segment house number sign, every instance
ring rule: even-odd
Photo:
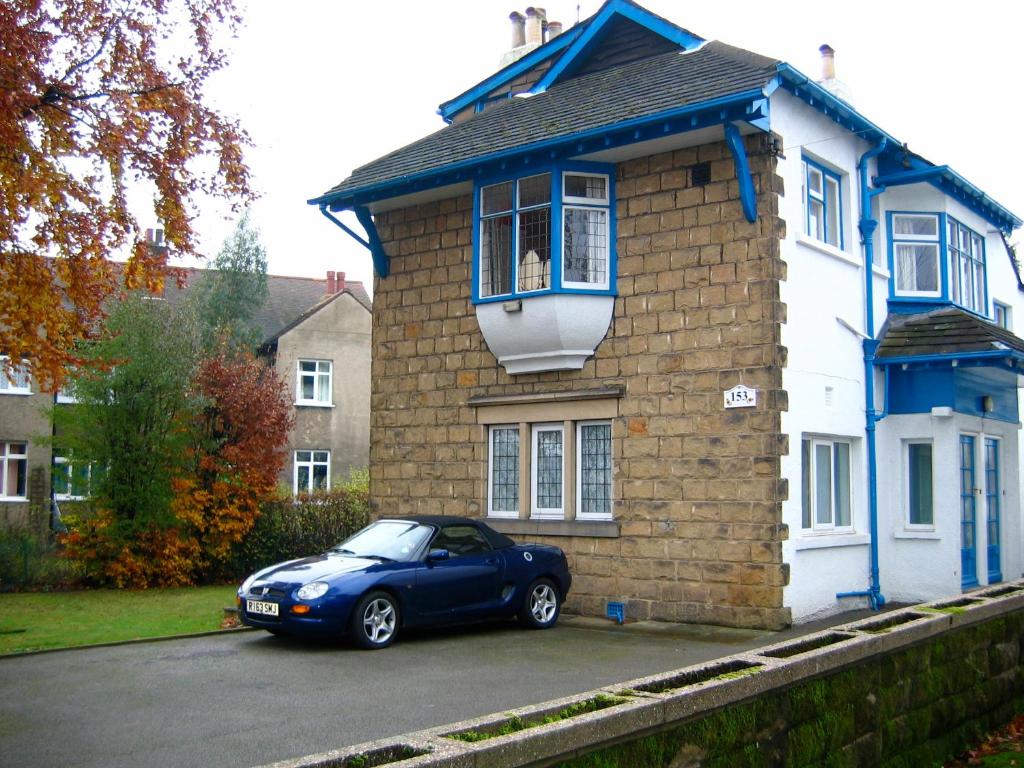
[[[741,385],[737,385],[732,388],[724,392],[724,404],[725,408],[735,408],[752,407],[756,406],[757,396],[757,390]]]

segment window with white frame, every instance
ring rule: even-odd
[[[488,515],[494,517],[517,517],[519,513],[520,453],[520,434],[518,425],[496,425],[489,428]]]
[[[812,530],[837,530],[848,529],[852,527],[850,464],[851,442],[842,440],[826,438],[803,438],[802,443],[802,528]]]
[[[555,169],[479,187],[477,203],[477,295],[482,299],[563,290],[611,291],[612,243],[610,217],[612,178],[610,173]]]
[[[531,493],[531,517],[561,519],[564,514],[563,478],[564,466],[564,456],[563,447],[564,437],[562,424],[542,424],[533,426],[532,433]]]
[[[907,525],[912,526],[925,526],[930,527],[934,525],[933,474],[932,444],[930,442],[907,442],[906,447],[907,511]]]
[[[523,514],[536,519],[609,521],[613,519],[612,504],[613,455],[611,419],[560,422],[491,425],[488,430],[488,476],[487,499],[488,517],[517,519]],[[531,491],[524,504],[520,498],[520,477],[529,477]],[[520,436],[525,431],[530,435],[529,444],[522,447]]]
[[[95,463],[89,462],[76,461],[66,456],[56,454],[53,459],[52,480],[53,496],[58,500],[72,500],[89,498],[93,494],[95,486],[100,477],[100,468]]]
[[[981,236],[951,217],[947,217],[947,246],[950,276],[950,297],[952,301],[970,310],[980,314],[987,314],[985,280],[984,242]]]
[[[303,405],[311,405],[328,406],[332,404],[332,362],[328,360],[298,360],[297,392],[297,403]]]
[[[330,489],[330,451],[322,450],[297,450],[295,454],[294,469],[294,490],[295,494],[326,490]]]
[[[25,361],[18,365],[11,364],[9,356],[0,356],[0,394],[15,394],[24,395],[31,394],[31,379],[28,365]]]
[[[612,516],[611,496],[612,484],[612,460],[611,423],[606,421],[597,422],[581,422],[577,424],[576,447],[577,508],[576,517],[582,519],[599,519],[610,520]]]
[[[939,218],[937,214],[919,214],[901,213],[892,215],[890,236],[892,247],[893,264],[895,271],[895,288],[897,294],[911,296],[939,296],[941,292],[939,249],[940,245]]]
[[[843,249],[841,178],[839,174],[804,156],[803,165],[805,215],[805,233],[809,237],[840,249]]]
[[[997,326],[1007,330],[1012,330],[1012,320],[1011,307],[998,301],[993,301],[993,321]]]
[[[0,499],[7,499],[24,500],[27,496],[27,443],[21,442],[0,442]]]

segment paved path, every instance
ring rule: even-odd
[[[386,651],[365,652],[338,645],[275,638],[261,631],[0,659],[0,764],[6,768],[152,766],[202,766],[245,767],[337,748],[551,699],[731,654],[780,639],[773,633],[705,629],[646,631],[641,626],[626,630],[599,620],[564,619],[552,630],[536,632],[502,624],[407,635]]]

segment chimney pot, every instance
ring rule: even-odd
[[[557,21],[552,21],[548,23],[548,40],[553,39],[562,33],[563,29],[562,23]]]
[[[828,44],[824,44],[818,48],[821,54],[822,76],[822,80],[833,80],[836,78],[835,69],[835,51]]]
[[[540,8],[528,7],[526,10],[525,35],[527,44],[543,44],[543,25],[545,14],[544,9]]]
[[[514,49],[525,45],[525,23],[526,17],[514,10],[509,17],[512,23],[512,36],[511,47]]]

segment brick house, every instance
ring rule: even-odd
[[[595,15],[561,33],[538,9],[512,15],[514,48],[502,69],[439,107],[448,127],[361,167],[311,203],[370,249],[375,266],[370,461],[372,502],[378,515],[441,513],[480,517],[507,534],[560,545],[569,555],[575,584],[566,609],[601,616],[609,601],[623,601],[628,617],[772,628],[847,608],[934,597],[1015,576],[1021,569],[1018,378],[1024,363],[1024,342],[1009,329],[1024,307],[1020,278],[1004,237],[1022,222],[952,170],[918,156],[851,107],[834,75],[832,51],[823,46],[824,79],[817,83],[783,62],[702,38],[626,0],[608,0]],[[367,234],[363,238],[334,215],[352,210]]]
[[[270,359],[295,399],[295,422],[287,444],[288,460],[280,475],[280,484],[296,492],[325,488],[348,479],[352,470],[363,469],[368,465],[369,421],[370,329],[371,300],[361,282],[345,280],[345,273],[329,271],[324,279],[269,275],[267,298],[252,316],[263,340],[259,353]],[[45,438],[53,433],[47,410],[64,401],[64,395],[42,392],[33,382],[27,366],[19,366],[12,382],[0,375],[0,525],[21,526],[28,522],[32,506],[41,511],[34,523],[45,521],[51,498],[63,505],[89,496],[92,469],[55,453]],[[169,286],[163,298],[173,302],[183,298],[205,270],[185,270],[185,289]]]

